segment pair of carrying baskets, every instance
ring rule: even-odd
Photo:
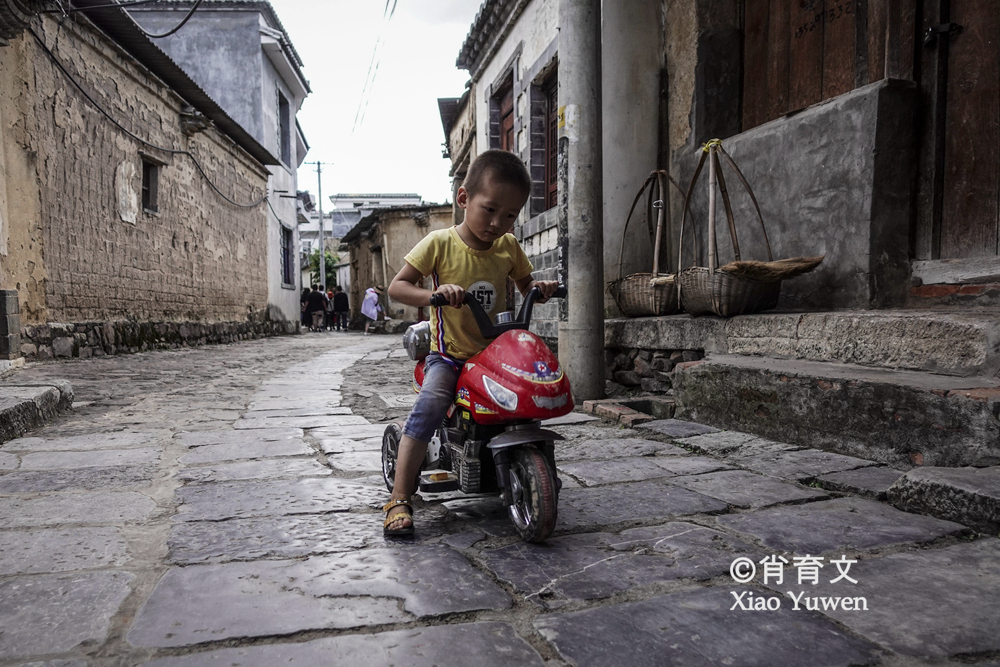
[[[681,309],[693,315],[712,314],[724,317],[759,312],[774,308],[777,304],[782,281],[814,269],[822,262],[823,257],[799,257],[774,261],[758,202],[747,180],[719,140],[715,139],[705,144],[698,164],[685,195],[678,250],[678,274],[658,274],[658,256],[664,224],[666,181],[681,189],[666,172],[658,171],[650,175],[634,201],[625,226],[626,231],[633,211],[644,190],[650,185],[650,203],[652,199],[651,179],[656,178],[662,199],[654,249],[654,274],[634,274],[614,281],[609,288],[623,314],[629,317],[670,314]],[[751,199],[756,213],[767,254],[767,262],[742,260],[732,207],[722,168],[723,159],[737,177]],[[707,161],[709,166],[708,267],[693,266],[682,269],[685,229],[694,188]],[[721,193],[732,244],[735,261],[719,267],[716,237],[716,190]],[[697,240],[693,232],[694,256],[698,256]],[[624,248],[624,232],[619,262],[620,267]]]

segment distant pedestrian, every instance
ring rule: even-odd
[[[333,303],[334,323],[337,331],[343,330],[347,331],[350,308],[348,295],[342,289],[338,284],[333,297]]]
[[[325,307],[325,315],[324,328],[328,331],[332,331],[334,327],[333,301],[334,295],[334,291],[331,287],[326,293],[327,301]]]
[[[372,322],[378,319],[378,313],[383,310],[379,302],[379,296],[384,293],[384,286],[380,284],[367,289],[365,295],[361,308],[362,313],[368,320],[365,325],[365,335],[369,335],[369,327]]]
[[[304,287],[300,299],[301,324],[305,326],[310,326],[311,322],[311,316],[307,309],[309,296],[312,291],[308,287]]]
[[[313,331],[321,331],[325,314],[326,300],[326,296],[320,290],[318,284],[312,284],[312,290],[308,296],[306,309],[311,318],[311,325],[310,329]]]

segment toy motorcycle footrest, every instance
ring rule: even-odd
[[[428,493],[440,493],[459,489],[459,481],[456,474],[449,472],[442,472],[426,473],[420,473],[418,486],[419,490]]]

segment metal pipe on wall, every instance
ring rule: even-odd
[[[559,0],[559,67],[558,96],[560,107],[560,158],[566,166],[560,170],[560,191],[565,193],[566,237],[564,241],[567,291],[567,317],[559,326],[559,360],[571,380],[575,401],[594,399],[604,397],[605,365],[604,361],[603,232],[601,93],[601,0]]]

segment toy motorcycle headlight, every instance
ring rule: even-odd
[[[483,375],[483,383],[487,393],[496,404],[505,410],[513,412],[517,409],[518,399],[516,393],[498,383],[487,376]]]

